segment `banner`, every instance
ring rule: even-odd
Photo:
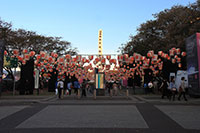
[[[39,87],[39,70],[36,69],[35,72],[35,89],[38,89]]]
[[[104,74],[103,73],[99,73],[97,74],[96,75],[96,88],[99,89],[104,89]]]
[[[199,79],[200,75],[199,71],[200,69],[200,33],[197,33],[193,35],[186,39],[186,43],[187,57],[187,66],[188,78],[188,82],[190,89],[190,93],[193,95],[200,95],[200,77]]]

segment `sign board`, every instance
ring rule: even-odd
[[[96,76],[96,89],[104,89],[104,73],[97,73]]]
[[[188,78],[188,82],[190,89],[189,93],[192,95],[199,95],[200,97],[200,72],[199,74],[200,66],[200,33],[197,33],[193,35],[186,39],[186,43],[187,59],[187,68]]]
[[[185,79],[185,84],[187,88],[188,86],[188,76],[187,71],[178,70],[176,75],[175,84],[176,88],[179,88],[181,84],[181,78],[184,77]]]

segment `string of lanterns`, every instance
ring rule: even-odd
[[[37,55],[34,50],[29,52],[26,48],[21,52],[23,53],[19,53],[19,50],[15,49],[11,52],[11,57],[16,57],[21,64],[25,65],[30,58],[34,58],[34,63],[35,67],[43,73],[48,73],[46,77],[50,77],[52,75],[50,74],[55,68],[59,72],[58,75],[61,76],[66,74],[71,75],[75,75],[79,77],[83,75],[88,78],[94,77],[94,68],[98,68],[106,74],[106,79],[109,79],[110,77],[121,78],[125,78],[136,75],[140,75],[140,76],[144,75],[144,69],[151,69],[155,75],[162,71],[163,67],[163,59],[170,61],[173,63],[178,63],[178,67],[181,68],[182,66],[181,61],[181,57],[186,56],[186,52],[181,52],[180,48],[171,48],[167,54],[162,51],[158,51],[156,55],[153,50],[149,51],[146,56],[140,55],[142,54],[135,53],[131,56],[127,55],[129,54],[118,55],[117,58],[111,58],[111,55],[101,56],[97,56],[94,59],[94,55],[90,55],[83,57],[80,55],[72,56],[68,54],[60,56],[56,53],[53,52],[49,54],[49,53],[42,51]],[[4,57],[9,56],[7,51],[4,51]]]

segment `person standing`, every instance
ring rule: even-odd
[[[161,87],[160,85],[160,89],[162,93],[161,99],[162,98],[163,100],[166,95],[168,99],[169,97],[169,92],[168,87],[168,83],[166,79],[165,78],[162,82]]]
[[[60,79],[57,84],[58,90],[58,94],[60,100],[61,98],[62,91],[64,88],[64,81],[63,83],[62,79]]]
[[[173,102],[175,100],[175,96],[177,91],[175,84],[175,80],[176,79],[172,78],[170,84],[170,92],[171,90],[169,100],[171,100],[171,95],[173,98]]]
[[[81,89],[82,87],[82,96],[81,94],[82,98],[84,95],[86,98],[86,86],[87,84],[85,79],[83,79],[82,85]]]
[[[185,78],[183,76],[181,79],[181,83],[179,89],[179,95],[178,100],[180,101],[181,96],[183,95],[184,100],[187,101],[187,99],[185,95],[185,91],[186,87]]]

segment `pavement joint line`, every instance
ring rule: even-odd
[[[166,131],[170,132],[173,131],[180,132],[180,133],[184,132],[184,128],[182,127],[168,116],[161,111],[152,104],[148,103],[143,103],[145,104],[136,104],[136,106],[139,111],[148,125],[150,127],[148,128],[154,129],[161,132],[161,133],[166,130]],[[156,119],[155,121],[155,117],[156,115]]]
[[[43,109],[47,107],[49,105],[41,104],[35,104],[31,106],[29,106],[19,111],[12,114],[7,117],[4,118],[0,120],[0,133],[1,131],[2,130],[9,129],[13,129],[18,125],[35,114],[39,112]]]

